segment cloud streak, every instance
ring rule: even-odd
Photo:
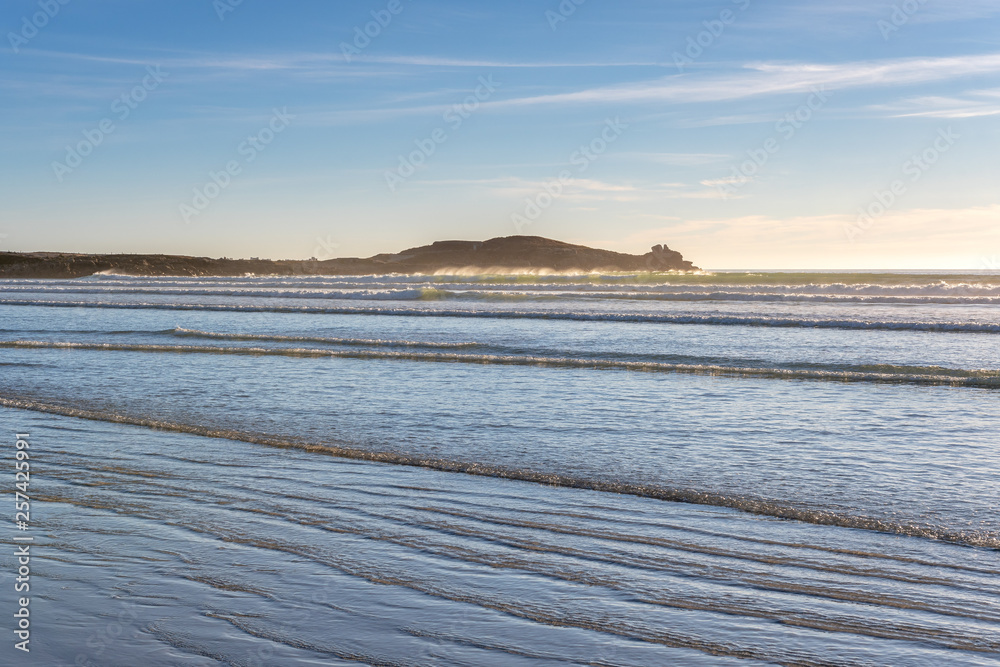
[[[969,118],[1000,115],[1000,90],[981,90],[968,92],[962,97],[925,96],[905,99],[895,104],[873,107],[889,112],[892,117],[902,118],[909,117],[917,117],[951,119]]]
[[[640,62],[586,61],[581,62],[537,61],[520,61],[454,58],[423,55],[355,56],[349,64],[339,52],[317,52],[289,53],[278,55],[220,55],[208,53],[189,53],[176,52],[171,56],[152,54],[147,58],[101,56],[71,52],[32,49],[24,50],[23,54],[50,58],[112,64],[147,64],[151,62],[167,62],[178,68],[246,70],[253,71],[330,69],[331,65],[340,67],[346,70],[357,69],[361,64],[435,68],[526,68],[530,69],[571,68],[661,67],[653,61]]]
[[[491,106],[522,107],[567,104],[678,103],[716,102],[761,96],[800,93],[821,87],[840,89],[879,86],[899,86],[950,80],[961,77],[999,73],[1000,69],[1000,53],[966,57],[919,58],[827,64],[798,63],[794,64],[763,63],[747,65],[741,73],[710,76],[699,74],[680,74],[643,82],[593,88],[572,92],[516,98],[492,102]]]

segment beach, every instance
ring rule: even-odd
[[[988,274],[740,273],[693,274],[160,278],[101,275],[69,281],[7,280],[0,294],[0,415],[12,452],[15,433],[30,441],[32,508],[30,528],[10,535],[31,536],[31,653],[25,665],[574,664],[991,665],[1000,661],[1000,529],[996,456],[1000,280]],[[18,566],[12,550],[0,559],[8,586]]]

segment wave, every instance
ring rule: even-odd
[[[340,443],[322,443],[291,437],[218,428],[41,402],[24,398],[0,395],[0,407],[53,414],[82,419],[122,424],[205,437],[225,439],[278,448],[291,448],[349,459],[425,468],[447,472],[515,480],[547,485],[637,496],[673,502],[724,507],[749,513],[822,525],[829,525],[916,537],[1000,550],[1000,536],[986,531],[952,530],[946,527],[891,520],[818,508],[800,507],[790,503],[748,495],[730,494],[711,491],[606,479],[581,477],[541,471],[457,460],[428,458],[396,452],[366,450]]]
[[[7,292],[66,294],[194,296],[252,299],[291,299],[387,301],[505,301],[610,300],[684,302],[689,301],[843,303],[874,304],[940,304],[991,305],[1000,303],[1000,288],[991,285],[899,286],[822,284],[765,286],[713,285],[647,285],[640,289],[633,285],[605,285],[581,284],[569,291],[566,285],[519,284],[517,291],[510,285],[470,288],[459,284],[385,284],[374,290],[371,284],[293,285],[264,285],[257,283],[250,290],[234,284],[223,288],[201,285],[178,287],[163,285],[153,288],[133,284],[110,287],[46,286],[25,285],[5,286]]]
[[[426,342],[403,340],[342,338],[336,337],[293,336],[264,334],[239,334],[210,332],[178,327],[163,333],[181,337],[219,340],[285,342],[296,343],[305,342],[349,346],[380,347],[403,347],[426,348],[459,349],[480,347],[480,343],[470,342]]]
[[[994,389],[1000,388],[1000,371],[948,369],[937,367],[900,367],[888,365],[864,366],[854,369],[767,368],[637,361],[606,358],[587,358],[517,355],[481,354],[380,350],[347,350],[282,347],[226,347],[202,345],[121,344],[36,341],[0,341],[0,349],[63,349],[149,353],[235,355],[246,356],[278,356],[308,358],[325,357],[370,360],[399,360],[404,361],[538,367],[570,369],[605,370],[702,375],[743,378],[933,385]],[[216,334],[220,337],[240,338],[226,334]],[[265,339],[281,339],[285,337],[261,337]]]
[[[54,294],[143,295],[232,297],[245,298],[285,298],[351,300],[395,300],[404,301],[411,300],[447,298],[433,289],[404,287],[396,288],[373,289],[361,287],[333,290],[300,287],[292,290],[264,289],[259,287],[255,289],[186,287],[182,289],[159,286],[155,288],[132,286],[99,289],[91,287],[47,287],[43,289],[32,286],[5,286],[3,291]]]
[[[159,277],[95,275],[69,280],[29,279],[4,279],[1,284],[72,285],[146,285],[152,284],[203,285],[233,284],[302,286],[307,285],[375,284],[411,284],[419,282],[447,282],[477,285],[526,284],[579,286],[588,284],[595,285],[719,286],[770,287],[793,289],[829,288],[840,289],[899,289],[960,290],[964,288],[1000,290],[1000,272],[936,273],[900,272],[889,273],[807,272],[703,272],[549,274],[545,275],[534,273],[516,274],[460,273],[353,275],[218,277],[207,276],[193,277],[169,276]]]
[[[187,311],[354,315],[510,319],[526,319],[642,323],[765,327],[939,332],[1000,334],[1000,322],[937,321],[797,318],[761,316],[742,316],[640,313],[561,311],[484,310],[413,308],[286,306],[231,304],[128,303],[120,302],[74,302],[64,301],[0,299],[0,305],[19,306],[83,308],[140,309]]]

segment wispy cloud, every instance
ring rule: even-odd
[[[933,58],[866,61],[839,64],[789,63],[759,63],[721,74],[675,75],[637,83],[586,89],[576,92],[516,97],[483,103],[483,108],[514,109],[551,105],[665,103],[680,104],[729,101],[743,98],[790,94],[807,94],[815,89],[837,90],[849,88],[897,86],[948,81],[965,76],[1000,73],[1000,53],[964,58]],[[376,122],[412,115],[440,114],[448,105],[443,103],[438,105],[356,108],[302,110],[300,124],[332,126]],[[917,109],[869,106],[890,116],[921,115],[954,118],[993,114],[982,104],[955,104],[951,116],[944,111],[925,108]],[[775,119],[772,113],[758,112],[739,116],[725,116],[677,121],[685,127],[771,122]],[[717,159],[711,154],[662,153],[650,160],[668,164],[687,165],[706,164]],[[232,61],[205,60],[210,66],[259,67],[259,62],[237,59]],[[435,91],[423,91],[424,98],[440,94]],[[396,58],[384,58],[388,62]]]
[[[642,82],[593,88],[573,92],[515,98],[493,102],[491,106],[531,106],[561,104],[613,104],[646,102],[673,103],[714,102],[777,94],[802,93],[821,87],[833,89],[879,86],[897,86],[955,79],[959,77],[1000,73],[1000,53],[966,57],[922,58],[864,61],[834,64],[802,63],[762,63],[746,65],[740,72],[708,76],[702,72],[695,74],[680,74]]]
[[[594,202],[651,202],[674,199],[715,199],[720,197],[715,190],[706,190],[698,185],[679,182],[619,182],[589,178],[578,178],[563,188],[559,200]],[[531,179],[513,176],[494,178],[472,179],[438,179],[423,181],[424,184],[442,187],[481,188],[487,195],[501,198],[519,198],[533,195],[542,190],[553,179]]]
[[[500,68],[600,68],[623,67],[659,67],[659,64],[651,61],[636,62],[590,61],[579,62],[539,61],[528,61],[524,62],[512,61],[448,58],[429,56],[416,56],[399,55],[395,56],[358,56],[357,61],[361,62],[428,67],[449,67]]]
[[[652,162],[658,164],[673,166],[696,166],[719,163],[730,159],[731,155],[711,153],[664,153],[622,152],[614,154],[615,158],[630,160],[638,160]]]
[[[349,64],[339,52],[298,52],[266,55],[226,55],[179,51],[171,53],[151,54],[146,58],[105,56],[72,52],[34,49],[25,49],[23,55],[86,62],[101,62],[111,64],[148,64],[152,62],[168,62],[177,68],[198,68],[261,71],[266,70],[306,70],[318,68],[328,69],[332,66],[342,67],[346,70],[356,70],[363,64],[434,68],[570,68],[661,67],[657,63],[650,61],[643,62],[587,61],[524,61],[454,58],[423,55],[390,55],[386,56],[364,55],[355,56]]]
[[[953,119],[1000,115],[1000,90],[970,91],[963,96],[924,96],[908,98],[890,105],[877,105],[872,108],[886,112],[893,117],[919,117]]]

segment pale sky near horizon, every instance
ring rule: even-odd
[[[445,239],[475,240],[521,233],[635,253],[663,242],[705,268],[855,268],[1000,269],[1000,3],[994,0],[786,1],[540,0],[535,1],[379,0],[351,2],[235,0],[8,0],[0,9],[0,85],[3,97],[0,249],[17,251],[152,252],[216,256],[289,258],[365,256]]]

